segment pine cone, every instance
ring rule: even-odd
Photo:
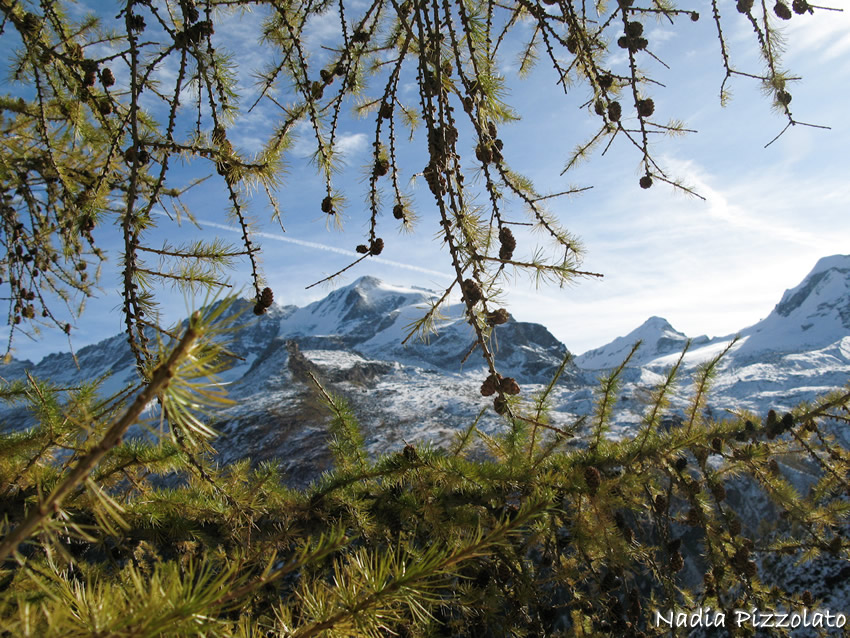
[[[490,396],[496,393],[498,388],[500,379],[498,375],[490,374],[481,385],[480,391],[483,396]]]
[[[739,0],[736,6],[739,13],[746,14],[750,12],[753,8],[754,0]]]
[[[712,448],[718,454],[722,452],[722,448],[723,444],[721,439],[718,437],[714,437],[711,442]]]
[[[608,104],[607,113],[608,111],[608,118],[613,121],[619,121],[622,113],[622,108],[618,101],[613,101]]]
[[[489,146],[485,143],[481,142],[476,146],[475,155],[478,160],[484,164],[490,164],[493,160],[493,156],[492,151]]]
[[[645,99],[637,101],[637,111],[639,116],[644,117],[650,117],[654,112],[654,101],[650,98]]]
[[[371,243],[370,250],[370,254],[376,256],[381,254],[383,250],[384,246],[384,242],[382,238],[377,238]]]
[[[680,571],[684,568],[684,560],[682,554],[677,551],[671,555],[670,562],[670,567],[674,574]]]
[[[494,409],[498,415],[504,415],[508,410],[508,403],[506,399],[502,396],[497,396],[494,400]]]
[[[504,309],[501,308],[487,314],[487,323],[492,326],[499,325],[506,323],[509,319],[509,313]]]
[[[270,307],[273,303],[274,298],[272,289],[269,287],[265,287],[261,292],[259,302],[266,308]]]
[[[742,528],[741,521],[737,518],[732,518],[729,522],[729,531],[732,536],[737,536],[741,534]]]
[[[588,466],[584,471],[584,479],[587,486],[591,493],[591,494],[595,494],[601,484],[601,475],[598,469],[592,466]]]
[[[115,79],[112,71],[108,68],[105,68],[101,71],[100,76],[101,82],[104,87],[109,87],[115,84]]]
[[[749,560],[750,552],[745,546],[738,549],[734,555],[732,559],[732,564],[740,571],[745,571],[747,564]]]
[[[322,212],[329,214],[334,214],[333,207],[333,201],[331,196],[327,196],[322,200],[321,207]]]
[[[794,12],[800,15],[807,12],[807,11],[811,13],[812,11],[806,0],[793,0],[792,4],[792,8]]]
[[[384,176],[389,172],[390,164],[388,159],[384,158],[379,158],[375,163],[374,169],[374,173],[375,177],[380,177]]]
[[[500,389],[503,393],[511,395],[516,395],[520,393],[520,388],[518,384],[514,378],[508,377],[500,379]]]
[[[774,12],[776,16],[783,20],[790,20],[792,16],[791,9],[785,4],[783,2],[777,1],[774,7]]]
[[[682,472],[687,466],[687,459],[684,457],[678,457],[674,464],[676,471]]]
[[[694,508],[690,508],[686,516],[686,524],[692,527],[697,527],[701,525],[700,516],[698,510]]]
[[[462,288],[464,298],[468,301],[468,303],[473,305],[479,302],[483,296],[480,287],[476,281],[470,278],[463,281]]]
[[[393,211],[393,215],[395,219],[401,220],[405,219],[404,209],[403,204],[399,203],[394,206]]]
[[[365,254],[369,252],[369,248],[365,245],[364,244],[360,244],[355,249],[357,253],[361,254]]]
[[[648,189],[652,186],[653,182],[651,176],[647,175],[643,175],[639,180],[639,184],[642,189]]]
[[[637,37],[642,35],[643,31],[643,25],[639,22],[633,21],[627,23],[625,30],[626,35],[632,37]]]
[[[510,260],[516,247],[516,240],[510,228],[506,226],[502,226],[500,229],[499,234],[500,247],[499,258],[505,261]]]

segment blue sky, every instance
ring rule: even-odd
[[[658,122],[677,117],[699,133],[657,141],[653,152],[670,174],[692,184],[707,201],[685,197],[658,183],[646,192],[638,187],[640,156],[620,140],[601,158],[598,153],[571,174],[559,175],[572,148],[592,133],[596,119],[577,106],[587,99],[587,90],[577,85],[566,99],[557,89],[544,59],[529,79],[515,80],[511,56],[501,60],[511,88],[507,100],[524,118],[500,130],[508,163],[519,172],[533,178],[540,192],[557,192],[573,186],[594,188],[578,196],[556,200],[550,207],[587,248],[583,269],[605,274],[601,280],[583,279],[564,289],[543,286],[538,290],[521,274],[510,285],[507,306],[517,319],[543,323],[576,354],[598,346],[634,329],[651,315],[663,316],[687,335],[725,335],[766,317],[785,289],[796,285],[823,255],[850,252],[850,162],[846,159],[850,141],[846,112],[850,88],[850,12],[795,16],[786,26],[785,67],[804,79],[791,87],[793,112],[799,120],[833,127],[827,130],[795,126],[768,148],[763,148],[786,124],[754,82],[741,77],[731,80],[732,101],[723,109],[717,95],[723,76],[716,34],[707,7],[696,7],[704,14],[697,24],[684,19],[673,27],[644,21],[651,50],[672,68],[649,62],[644,65],[664,87],[650,88]],[[364,175],[374,133],[373,118],[346,117],[340,129],[348,163],[335,184],[348,195],[344,232],[328,229],[319,207],[323,196],[322,181],[307,160],[309,136],[295,143],[279,195],[286,232],[268,221],[271,211],[260,195],[251,207],[264,249],[262,266],[278,303],[303,305],[328,293],[329,287],[304,288],[347,264],[364,237],[368,221]],[[401,234],[387,207],[378,228],[387,245],[380,259],[366,260],[338,281],[339,286],[367,273],[393,283],[441,289],[450,281],[451,265],[436,236],[438,216],[423,180],[409,187],[420,219],[413,235]],[[100,297],[91,301],[72,338],[76,348],[121,331],[117,274],[107,268],[102,276]],[[225,191],[210,181],[188,193],[184,199],[204,227],[203,235],[239,241],[222,207]],[[739,69],[760,72],[750,28],[726,0],[726,36]],[[253,151],[276,112],[265,103],[238,123],[230,137],[241,150]],[[256,61],[256,51],[245,38],[259,17],[250,15],[241,22],[234,19],[215,33],[222,44]],[[65,336],[45,330],[35,343],[19,337],[14,356],[36,360],[50,351],[69,348]],[[404,181],[421,168],[421,131],[401,156]],[[163,218],[161,228],[149,237],[154,246],[183,232],[185,240],[197,234]],[[308,44],[318,52],[331,34],[331,19],[312,26]],[[164,294],[164,314],[169,320],[184,315],[187,307],[180,295]],[[105,250],[117,258],[112,226],[96,234]],[[518,234],[518,254],[531,252],[533,238]],[[231,282],[249,289],[246,267],[233,274]],[[187,176],[210,167],[181,169]]]

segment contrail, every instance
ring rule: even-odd
[[[252,231],[251,234],[255,236],[290,243],[307,248],[311,248],[357,258],[362,257],[358,253],[348,250],[319,243],[293,238],[277,233],[272,233],[261,231]],[[413,265],[372,256],[369,261],[409,270],[445,279],[453,279],[452,275],[445,273]],[[509,295],[523,297],[542,304],[548,304],[552,302],[554,295],[524,290],[520,288],[513,287]],[[200,224],[220,229],[241,234],[241,228],[224,224],[196,218],[195,220]]]
[[[281,234],[261,231],[252,231],[251,235],[255,236],[294,244],[300,246],[339,254],[360,259],[359,254],[352,251],[323,244],[289,237]],[[453,278],[449,274],[405,263],[385,259],[378,257],[371,257],[369,261],[414,271],[446,279]],[[242,232],[240,228],[206,220],[196,219],[199,224],[238,233]]]

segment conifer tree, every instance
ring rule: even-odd
[[[546,411],[554,381],[538,397],[525,397],[517,380],[500,376],[490,339],[508,315],[497,301],[504,278],[517,270],[562,283],[582,275],[580,244],[545,207],[550,200],[513,167],[499,130],[517,116],[504,100],[499,55],[523,22],[535,27],[522,48],[521,73],[543,57],[566,92],[578,83],[593,95],[584,107],[598,117],[598,131],[567,159],[566,170],[619,137],[629,140],[642,166],[641,188],[663,182],[686,191],[652,155],[651,135],[684,128],[655,120],[654,81],[639,66],[653,52],[643,22],[659,16],[675,27],[701,18],[695,9],[658,1],[642,7],[631,0],[587,5],[570,0],[309,2],[230,0],[130,0],[101,15],[82,16],[65,2],[0,1],[3,45],[11,54],[11,79],[1,100],[2,282],[8,288],[10,339],[49,326],[72,333],[73,302],[90,295],[104,257],[94,235],[113,228],[121,237],[121,312],[141,381],[113,397],[101,397],[95,384],[68,390],[34,378],[1,387],[4,400],[28,402],[37,425],[0,438],[0,630],[4,635],[109,636],[657,635],[650,610],[732,610],[814,607],[812,594],[772,580],[768,558],[846,560],[850,462],[830,429],[849,420],[850,394],[838,391],[783,415],[734,412],[724,420],[709,419],[704,409],[719,358],[701,367],[681,425],[661,427],[678,379],[676,365],[650,399],[635,437],[615,442],[607,437],[623,365],[601,380],[596,410],[573,425],[551,423]],[[306,491],[291,490],[273,465],[215,465],[212,422],[227,400],[214,376],[228,365],[227,336],[239,319],[227,301],[205,305],[182,326],[162,326],[155,293],[165,283],[219,293],[236,258],[249,261],[256,315],[271,307],[274,295],[262,277],[250,205],[257,190],[271,201],[287,188],[282,169],[295,125],[307,123],[326,193],[315,206],[335,224],[347,199],[334,187],[340,117],[352,103],[375,124],[366,184],[368,227],[358,262],[383,252],[377,217],[386,210],[406,228],[417,220],[402,175],[416,173],[427,185],[455,279],[440,301],[459,291],[487,369],[480,392],[505,419],[502,433],[486,436],[473,421],[449,450],[408,447],[370,459],[351,410],[316,380],[316,395],[328,405],[335,468]],[[823,9],[804,2],[767,4],[741,0],[733,9],[711,2],[725,80],[738,76],[761,82],[790,125],[795,123],[778,24]],[[155,247],[148,238],[160,208],[187,218],[177,164],[184,159],[206,164],[227,192],[229,213],[242,230],[241,246],[186,240]],[[216,34],[252,9],[263,17],[254,37],[267,63],[253,95],[240,95],[243,70]],[[248,155],[230,132],[238,118],[261,101],[279,107],[260,152]],[[751,74],[735,67],[723,29],[739,18],[751,24],[765,70]],[[777,516],[775,526],[757,531],[725,499],[732,484],[757,488]],[[336,43],[322,59],[304,35],[330,15],[338,20]],[[416,133],[424,162],[411,170],[398,162],[398,136],[404,127]],[[820,479],[801,495],[783,469],[804,461],[816,465]],[[538,249],[519,245],[511,228],[522,222],[540,229],[547,243]],[[620,75],[607,66],[607,51],[625,50],[630,72]],[[437,302],[412,331],[426,333],[440,309]],[[571,445],[580,424],[593,430],[586,445]],[[405,102],[399,88],[408,81],[416,88],[414,101]],[[475,441],[487,446],[485,457],[470,451]],[[466,178],[472,162],[481,179]]]

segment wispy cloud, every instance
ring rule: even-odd
[[[316,242],[308,241],[291,237],[279,233],[261,232],[252,232],[252,236],[293,244],[306,248],[343,255],[355,258],[362,257],[356,252]],[[446,273],[407,263],[376,257],[369,257],[372,262],[442,278],[452,278]],[[215,228],[241,234],[241,229],[237,227],[201,219],[195,220],[203,227]]]

